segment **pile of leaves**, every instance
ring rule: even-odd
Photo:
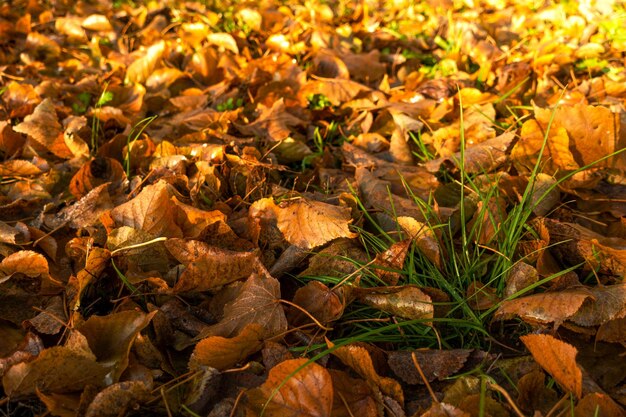
[[[623,416],[626,403],[626,203],[626,55],[626,8],[612,0],[553,2],[492,0],[392,1],[303,0],[236,2],[24,0],[0,3],[0,411],[1,415],[106,416],[136,415],[241,416]]]

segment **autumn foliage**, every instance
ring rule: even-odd
[[[626,179],[626,7],[611,0],[557,2],[489,0],[406,1],[291,0],[254,2],[21,0],[0,3],[0,411],[1,415],[106,416],[423,416],[623,416],[626,405]]]

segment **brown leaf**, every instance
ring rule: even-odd
[[[117,226],[127,226],[145,231],[157,237],[182,237],[182,231],[174,222],[176,209],[171,200],[173,193],[170,187],[165,181],[161,180],[156,183],[145,187],[135,198],[113,209],[110,214]]]
[[[109,386],[97,394],[89,406],[84,417],[115,417],[123,414],[130,409],[136,408],[141,404],[145,403],[151,397],[150,390],[142,381],[124,381]]]
[[[346,303],[343,291],[340,289],[336,291],[330,289],[325,285],[318,281],[311,281],[306,285],[298,289],[294,295],[293,302],[301,307],[318,320],[324,325],[336,320],[342,316]],[[303,312],[297,309],[291,309],[290,321],[295,327],[311,321]]]
[[[523,411],[532,412],[535,410],[541,410],[545,414],[552,408],[558,399],[557,394],[552,388],[546,387],[545,374],[542,370],[537,369],[522,376],[517,383],[518,393],[517,403]]]
[[[261,349],[263,329],[259,324],[249,324],[237,336],[230,338],[226,338],[218,336],[212,336],[202,340],[196,345],[189,361],[189,368],[191,369],[206,366],[223,371],[228,369],[243,361],[250,355]]]
[[[576,170],[579,166],[575,160],[570,150],[570,140],[567,131],[564,127],[557,127],[552,125],[547,137],[547,141],[542,156],[540,164],[543,172],[547,174],[553,174],[559,171],[567,171]],[[531,172],[538,162],[538,156],[543,146],[544,138],[546,134],[544,128],[535,120],[527,120],[522,126],[520,134],[521,138],[513,148],[510,156],[518,171],[523,172]]]
[[[504,297],[510,297],[538,281],[539,275],[535,268],[528,264],[520,261],[514,264],[509,271],[506,280],[506,286],[504,292]]]
[[[219,222],[226,223],[226,217],[221,211],[217,210],[207,211],[180,202],[176,197],[171,197],[177,209],[175,217],[176,224],[180,227],[184,237],[189,238],[198,238],[212,225]],[[228,227],[225,223],[224,227]]]
[[[109,372],[108,368],[96,362],[94,358],[67,347],[58,346],[44,350],[36,359],[27,363],[20,363],[11,367],[5,374],[2,381],[6,395],[17,398],[35,394],[36,391],[62,393],[82,390],[85,385],[103,386],[105,375]]]
[[[364,347],[353,344],[342,346],[333,350],[332,354],[338,357],[344,364],[352,369],[369,383],[378,388],[384,393],[392,398],[402,405],[404,404],[404,394],[400,385],[397,381],[391,378],[381,377],[375,369],[369,353]],[[334,348],[334,344],[327,340],[328,349]]]
[[[318,94],[324,95],[334,106],[338,106],[354,98],[361,93],[366,93],[372,91],[367,87],[354,81],[338,79],[321,79],[308,81],[299,91],[300,102],[307,106],[307,98],[313,95]]]
[[[165,243],[166,247],[175,258],[180,262],[188,266],[180,277],[174,288],[174,292],[203,291],[222,286],[231,282],[248,277],[258,269],[258,259],[255,252],[237,252],[213,247],[203,242],[192,240],[186,241],[182,239],[168,239]]]
[[[619,417],[624,416],[625,410],[607,395],[602,393],[591,393],[584,396],[578,403],[574,409],[574,413],[575,417],[597,416],[606,417]]]
[[[11,160],[0,163],[0,176],[9,177],[16,177],[31,176],[41,174],[42,170],[36,165],[29,161],[25,160]]]
[[[349,225],[352,221],[349,208],[340,207],[312,200],[299,199],[277,205],[270,199],[263,199],[254,203],[250,209],[250,216],[254,218],[263,215],[273,216],[276,220],[278,228],[289,243],[305,249],[311,249],[341,237],[353,238],[358,235],[349,231]]]
[[[474,280],[467,288],[466,297],[468,304],[472,309],[481,311],[482,310],[486,310],[498,304],[500,300],[497,294],[497,290],[494,288]]]
[[[291,134],[293,128],[305,125],[305,121],[295,116],[287,111],[285,106],[284,99],[282,98],[273,103],[271,107],[267,107],[262,104],[258,104],[258,108],[260,113],[256,120],[251,123],[245,125],[235,124],[238,130],[245,135],[256,135],[271,142],[279,142],[288,138]]]
[[[396,375],[400,377],[403,381],[409,384],[424,384],[423,380],[415,366],[412,355],[415,355],[415,358],[428,382],[431,382],[437,379],[441,381],[457,372],[462,368],[472,351],[467,349],[455,349],[453,350],[428,350],[398,351],[390,352],[388,356],[388,361],[389,365]]]
[[[470,417],[470,414],[452,405],[442,402],[436,402],[424,413],[419,417]]]
[[[76,329],[85,336],[98,362],[110,370],[109,378],[115,383],[128,365],[128,357],[132,344],[139,332],[147,326],[156,312],[147,314],[137,311],[128,310],[103,316],[92,316]]]
[[[528,349],[537,363],[557,381],[564,389],[573,393],[580,398],[582,393],[582,372],[576,362],[577,349],[576,348],[549,335],[541,334],[533,334],[519,337]]]
[[[126,179],[126,175],[122,166],[118,161],[111,158],[96,157],[96,158],[85,164],[79,169],[71,180],[69,188],[71,193],[78,199],[86,195],[92,190],[105,183],[111,183],[116,184],[120,183]]]
[[[37,105],[41,102],[41,98],[32,85],[24,83],[22,84],[12,81],[6,85],[6,91],[2,94],[2,98],[10,112],[10,118],[21,118],[31,114],[36,105]]]
[[[283,309],[279,301],[280,297],[280,286],[278,281],[270,275],[253,273],[244,283],[235,299],[224,306],[224,315],[220,322],[208,328],[201,336],[217,335],[224,337],[231,337],[241,332],[248,324],[260,324],[263,328],[263,338],[266,339],[283,332],[287,329],[287,323]]]
[[[557,327],[566,320],[573,316],[581,307],[585,301],[593,296],[587,288],[573,288],[564,291],[536,294],[507,301],[503,301],[500,307],[496,312],[494,316],[495,319],[509,319],[517,315],[525,321],[540,323],[554,323]]]
[[[357,299],[360,302],[387,313],[411,320],[424,320],[424,324],[431,323],[426,319],[432,319],[434,315],[434,308],[431,298],[416,286],[410,285],[392,287],[353,288],[353,294]]]
[[[375,394],[365,381],[361,379],[352,378],[345,372],[333,369],[328,369],[332,379],[333,393],[333,400],[332,417],[351,417],[355,416],[364,417],[375,417],[379,415],[377,403],[374,398]]]
[[[270,417],[330,417],[333,404],[332,376],[321,366],[315,363],[308,363],[306,358],[285,361],[272,368],[265,383],[258,388],[246,392],[248,406],[257,412],[263,411],[264,415]]]
[[[35,252],[26,250],[22,250],[14,253],[4,258],[0,263],[0,284],[10,279],[14,274],[18,273],[23,274],[31,278],[35,278],[48,275],[48,262],[44,256]]]
[[[407,255],[413,239],[405,239],[405,240],[392,244],[388,249],[381,253],[377,254],[373,262],[374,271],[381,281],[388,285],[393,286],[398,283],[400,276],[400,270],[402,270]]]
[[[15,126],[13,130],[17,132],[26,134],[33,140],[46,149],[50,148],[62,132],[62,127],[58,120],[54,104],[49,98],[46,98],[35,108],[33,113],[25,117],[23,122]]]
[[[144,83],[149,76],[155,69],[160,62],[165,49],[165,41],[160,40],[144,50],[143,55],[139,58],[134,60],[128,67],[126,71],[125,82],[126,84],[131,83]]]
[[[554,110],[550,109],[535,108],[535,117],[545,130],[552,118],[552,129],[564,128],[570,138],[570,151],[579,166],[587,165],[595,162],[624,147],[624,143],[620,139],[620,130],[619,115],[608,108],[603,106],[587,105],[580,102],[572,105],[558,106]],[[623,153],[597,164],[602,167],[614,167],[620,169],[625,167]]]

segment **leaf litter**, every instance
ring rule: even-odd
[[[625,8],[622,2],[390,1],[181,2],[65,1],[0,3],[0,411],[5,415],[106,416],[112,415],[358,416],[622,416],[626,405],[626,296],[623,279],[626,268],[625,150],[626,132]]]

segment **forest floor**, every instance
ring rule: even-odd
[[[452,416],[615,417],[625,415],[626,397],[626,152],[626,7],[619,1],[401,0],[291,0],[251,2],[21,0],[0,3],[0,416],[250,416],[417,417]]]

